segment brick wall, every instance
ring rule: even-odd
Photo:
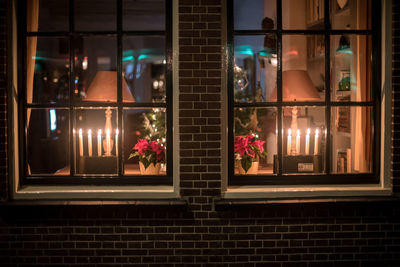
[[[204,0],[180,0],[179,11],[179,94],[180,182],[182,198],[190,204],[183,210],[172,207],[136,207],[131,205],[27,206],[0,206],[0,261],[4,266],[55,265],[144,266],[176,265],[201,266],[400,266],[400,203],[392,201],[352,201],[320,203],[287,203],[230,207],[213,205],[220,195],[221,181],[221,94],[225,89],[221,87],[221,10],[220,1]],[[393,91],[395,98],[399,98],[395,88],[399,85],[400,68],[397,64],[400,47],[393,42]],[[5,52],[4,48],[5,28],[0,26],[0,59],[4,62]],[[394,107],[393,155],[398,147],[396,112]],[[395,29],[399,28],[400,3],[396,3],[393,8],[395,14],[393,22]],[[5,72],[3,63],[1,63],[0,82],[1,96],[5,95],[5,85],[1,82]],[[399,163],[394,156],[393,172],[396,182]],[[0,21],[4,21],[4,0],[0,0]],[[2,132],[1,152],[6,148]],[[5,106],[0,104],[1,112],[5,113]],[[1,117],[1,125],[5,126],[5,118]],[[393,35],[398,36],[398,30],[394,30]],[[6,160],[3,154],[1,161]]]

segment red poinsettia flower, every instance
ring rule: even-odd
[[[263,153],[264,149],[263,146],[265,142],[266,141],[256,140],[255,140],[252,145],[260,150],[260,153]]]
[[[151,151],[156,153],[158,161],[159,160],[163,159],[162,158],[162,153],[164,152],[165,148],[155,141],[153,141],[150,143],[150,147]]]
[[[148,149],[149,145],[148,141],[145,139],[139,139],[137,143],[134,147],[133,149],[139,151],[137,152],[141,155],[143,155],[143,151]]]
[[[237,152],[242,156],[245,154],[250,155],[248,156],[254,157],[255,155],[255,151],[252,149],[251,149],[250,145],[253,138],[254,137],[250,135],[245,138],[241,137],[236,137],[235,140],[235,150],[233,151]]]

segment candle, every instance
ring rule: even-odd
[[[92,132],[90,128],[88,131],[88,156],[90,156],[91,158],[92,154]]]
[[[309,153],[310,137],[310,130],[308,127],[306,137],[305,151],[305,154],[308,155]]]
[[[115,153],[117,157],[118,155],[118,139],[119,131],[120,130],[116,129],[115,142],[115,149],[116,153]]]
[[[98,157],[99,156],[101,156],[102,152],[102,148],[101,141],[102,137],[101,136],[102,132],[100,128],[98,131],[97,140]]]
[[[79,129],[79,153],[80,157],[83,157],[83,142],[82,129]]]
[[[288,129],[287,145],[287,155],[290,155],[291,153],[291,129]]]
[[[106,129],[106,155],[109,156],[111,155],[111,150],[110,152],[111,148],[110,133],[110,129],[108,129],[110,128]]]
[[[317,155],[318,153],[318,147],[319,143],[318,145],[319,132],[318,127],[315,131],[315,135],[314,148],[314,155]]]
[[[296,154],[300,154],[300,130],[297,130],[296,141]]]

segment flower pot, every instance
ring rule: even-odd
[[[239,174],[256,174],[258,173],[259,163],[260,162],[256,161],[252,162],[252,164],[250,168],[249,168],[247,172],[246,173],[242,166],[240,161],[238,161],[237,164],[238,164]]]
[[[139,162],[139,166],[141,175],[158,175],[160,173],[160,169],[161,165],[162,164],[158,163],[154,166],[152,163],[146,168],[144,166],[142,162]]]

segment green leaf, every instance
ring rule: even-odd
[[[141,162],[142,162],[145,168],[146,170],[150,164],[150,161],[147,160],[147,158],[142,158]]]
[[[241,163],[242,167],[245,171],[246,174],[247,172],[251,167],[252,163],[252,159],[248,157],[244,157],[241,159]]]

